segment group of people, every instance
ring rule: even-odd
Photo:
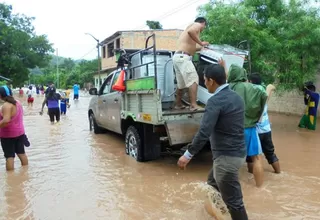
[[[60,116],[62,115],[66,115],[67,110],[70,106],[69,97],[71,92],[68,88],[63,92],[57,92],[55,87],[53,83],[51,83],[45,92],[45,98],[42,104],[42,107],[40,113],[42,116],[44,108],[46,105],[48,109],[48,113],[50,120],[50,121],[53,125],[55,121],[58,122],[60,121]],[[78,100],[79,98],[79,90],[80,88],[78,84],[74,84],[73,89],[73,91],[74,95],[73,100]]]
[[[26,90],[27,100],[28,106],[31,106],[32,108],[34,101],[34,90],[32,85],[29,85],[28,88],[27,92]],[[37,96],[39,96],[41,91],[42,96],[43,94],[44,96],[46,89],[47,91],[47,87],[42,85],[38,85],[34,88],[36,88],[36,92]],[[19,92],[19,97],[22,98],[23,98],[24,94],[24,91],[21,86]]]
[[[209,64],[204,72],[204,82],[209,92],[213,94],[207,102],[199,130],[183,156],[178,159],[178,167],[184,169],[190,161],[203,147],[210,140],[213,157],[213,166],[209,173],[207,183],[213,187],[221,196],[228,209],[233,220],[247,220],[248,216],[244,205],[241,187],[239,180],[239,170],[247,161],[248,172],[252,173],[257,187],[262,186],[264,173],[262,163],[262,154],[264,154],[268,162],[273,168],[276,174],[281,172],[279,160],[275,153],[275,149],[273,144],[267,104],[272,93],[275,89],[274,85],[263,86],[261,77],[257,72],[248,76],[246,70],[239,66],[232,64],[228,71],[224,61],[220,59],[219,64]],[[176,74],[177,86],[176,109],[186,108],[181,102],[183,89],[188,88],[191,101],[190,110],[196,110],[200,108],[197,104],[197,89],[199,82],[198,74],[192,61],[192,56],[198,51],[203,49],[208,43],[200,40],[200,33],[206,28],[206,18],[200,17],[184,30],[179,39],[179,46],[173,57],[174,70]],[[304,86],[305,102],[308,108],[298,127],[315,128],[316,120],[316,115],[319,98],[314,85]],[[217,219],[222,219],[219,211],[213,204],[206,210]]]
[[[40,85],[36,86],[36,94],[39,96],[40,92],[45,96],[40,113],[42,116],[43,112],[44,106],[48,106],[48,113],[51,123],[58,122],[60,121],[60,115],[65,115],[67,111],[67,108],[71,107],[70,106],[69,101],[69,97],[71,92],[68,88],[63,92],[57,92],[55,87],[53,83],[49,83],[46,87]],[[34,94],[33,87],[34,86],[30,85],[26,93],[27,95],[27,100],[28,106],[33,106],[34,99],[33,94]],[[73,91],[74,95],[73,100],[78,100],[79,98],[79,92],[80,88],[79,84],[75,83],[73,87]],[[22,88],[21,87],[19,93],[20,97],[23,97],[24,92]]]
[[[23,108],[21,102],[15,99],[9,86],[5,85],[0,87],[0,99],[4,101],[0,111],[0,139],[3,152],[6,159],[6,169],[9,171],[14,169],[14,157],[17,155],[21,162],[22,167],[28,165],[28,158],[25,152],[25,147],[29,147],[30,143],[25,132],[23,117]],[[60,114],[66,114],[67,108],[70,106],[69,101],[70,90],[68,89],[62,94],[58,93],[53,83],[50,83],[44,92],[45,98],[40,112],[42,115],[44,106],[47,105],[48,109],[48,113],[51,123],[58,122],[60,121]],[[79,99],[79,84],[74,84],[74,100]],[[28,103],[34,103],[30,99],[33,93],[33,89],[30,85],[27,92],[28,98]],[[21,92],[19,92],[19,96],[21,96]],[[58,105],[60,100],[60,106]]]

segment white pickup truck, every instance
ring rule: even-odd
[[[139,161],[145,161],[154,160],[160,157],[161,152],[166,151],[168,148],[178,150],[183,146],[191,142],[199,127],[204,110],[192,111],[187,109],[183,110],[173,110],[176,86],[172,60],[173,51],[163,51],[156,50],[155,39],[155,35],[151,35],[146,39],[146,48],[131,54],[122,53],[120,57],[126,60],[127,65],[124,69],[126,74],[124,83],[126,88],[123,92],[115,91],[112,87],[116,83],[122,69],[114,70],[106,79],[99,90],[95,88],[90,89],[89,93],[93,96],[90,102],[88,110],[88,115],[90,127],[96,134],[105,130],[109,130],[121,134],[125,136],[125,150],[127,154]],[[197,69],[199,69],[200,82],[198,98],[200,103],[205,105],[207,100],[210,96],[201,81],[203,77],[202,70],[205,65],[216,62],[218,58],[224,57],[228,67],[233,63],[237,63],[242,66],[246,57],[248,52],[225,45],[219,47],[212,45],[206,50],[200,53],[195,62]],[[151,38],[154,44],[149,47],[148,43]]]

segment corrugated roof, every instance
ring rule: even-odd
[[[170,31],[184,31],[180,29],[150,29],[148,30],[126,30],[118,31],[113,34],[102,41],[101,44],[103,44],[107,43],[113,39],[119,36],[123,33],[126,32],[150,32],[154,31],[152,32]]]

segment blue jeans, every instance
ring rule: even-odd
[[[212,186],[220,192],[223,200],[227,206],[233,220],[248,220],[246,210],[243,201],[243,197],[241,187],[239,180],[239,170],[245,161],[246,157],[240,158],[241,157],[222,156],[217,157],[213,162],[213,167],[210,171],[208,177],[208,184]]]

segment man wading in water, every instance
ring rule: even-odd
[[[262,163],[262,149],[256,126],[260,119],[263,113],[265,106],[267,98],[267,94],[263,91],[258,88],[254,87],[251,83],[247,82],[248,81],[247,74],[244,68],[234,64],[232,64],[228,72],[228,81],[230,88],[243,98],[245,105],[245,139],[247,151],[248,161],[252,161],[251,166],[257,188],[258,187],[262,186],[264,173]]]
[[[207,42],[202,42],[199,38],[201,32],[205,29],[206,25],[206,19],[202,17],[198,17],[193,24],[187,27],[179,37],[179,46],[173,57],[173,63],[176,76],[177,84],[178,89],[177,90],[176,104],[175,109],[184,109],[185,107],[182,103],[182,99],[183,89],[188,88],[191,105],[190,110],[194,111],[200,108],[196,103],[197,97],[197,92],[199,80],[198,74],[192,61],[192,57],[195,53],[197,51],[201,50],[203,46],[210,44]],[[202,47],[196,48],[198,43]]]
[[[226,82],[226,75],[223,66],[212,64],[205,69],[204,76],[205,84],[209,92],[214,94],[209,99],[207,103],[205,112],[202,119],[199,130],[188,149],[180,158],[178,162],[178,166],[184,169],[190,161],[194,155],[198,153],[209,140],[210,140],[213,157],[213,169],[210,171],[208,183],[221,193],[221,197],[227,206],[233,220],[248,220],[247,214],[243,202],[243,197],[238,175],[240,167],[244,164],[246,156],[246,150],[244,132],[244,113],[245,109],[243,100],[238,94],[231,90]],[[217,213],[211,213],[211,215],[220,220]]]
[[[275,153],[275,148],[273,144],[271,130],[271,126],[268,115],[268,107],[266,102],[266,104],[264,108],[263,114],[260,119],[256,126],[260,141],[262,149],[263,152],[268,162],[273,168],[275,172],[276,173],[280,173],[280,165],[279,160]],[[271,95],[275,88],[272,84],[269,84],[266,89],[262,86],[262,80],[259,74],[258,73],[254,73],[249,76],[249,82],[253,84],[256,87],[267,93],[268,97],[267,102],[270,100]],[[252,173],[253,171],[253,162],[249,156],[247,159],[248,169],[248,171]]]

